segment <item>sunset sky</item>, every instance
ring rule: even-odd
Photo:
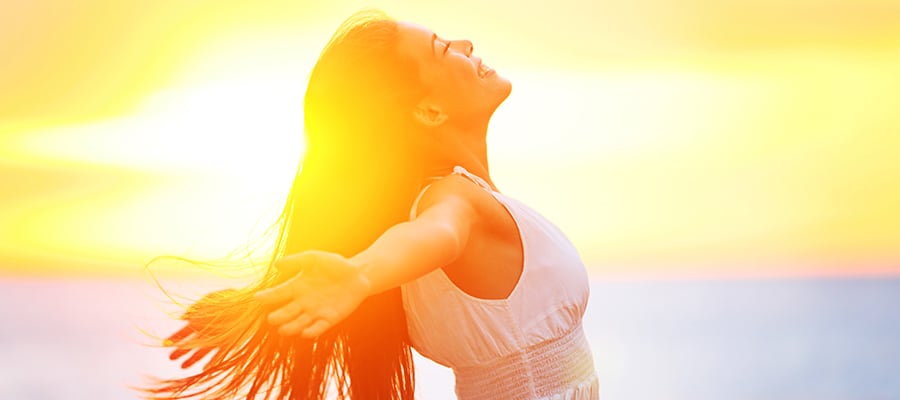
[[[379,7],[398,19],[421,23],[445,37],[472,39],[476,54],[513,83],[513,94],[496,112],[489,135],[492,176],[501,190],[528,203],[555,221],[571,238],[594,274],[843,274],[900,273],[900,2],[893,0],[788,0],[480,1],[432,2],[410,1],[152,1],[51,0],[4,2],[0,17],[0,274],[131,273],[155,255],[170,254],[210,260],[251,242],[272,222],[302,153],[302,99],[307,76],[320,50],[343,19],[362,7]]]

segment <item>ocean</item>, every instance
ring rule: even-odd
[[[788,279],[594,280],[585,325],[601,381],[601,398],[631,400],[649,399],[848,400],[900,399],[900,278],[792,278]],[[166,300],[151,283],[135,279],[46,279],[0,278],[0,400],[40,400],[73,399],[112,400],[138,398],[130,386],[141,384],[147,375],[172,376],[180,371],[147,334],[164,335],[179,325],[167,317]],[[454,399],[451,371],[419,357],[417,361],[418,398],[429,400]]]

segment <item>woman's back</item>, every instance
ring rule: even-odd
[[[488,183],[458,166],[453,173],[465,176],[489,192],[511,215],[519,231],[523,256],[522,272],[512,291],[505,299],[487,299],[473,296],[457,286],[443,269],[438,269],[401,287],[412,345],[423,355],[454,370],[457,379],[456,390],[460,399],[536,399],[545,398],[592,399],[597,397],[597,380],[594,374],[592,357],[581,327],[581,321],[587,304],[589,289],[586,272],[577,252],[568,240],[553,224],[522,203],[492,190]]]

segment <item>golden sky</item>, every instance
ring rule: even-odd
[[[631,1],[482,1],[430,2],[406,1],[137,1],[4,2],[0,20],[0,272],[50,274],[85,271],[128,273],[156,254],[173,254],[212,259],[253,240],[270,222],[298,160],[302,139],[302,97],[307,73],[335,27],[353,11],[371,5],[400,18],[426,25],[448,38],[471,38],[480,57],[513,82],[513,94],[494,116],[489,141],[494,179],[502,190],[531,204],[565,229],[595,273],[785,273],[790,274],[900,272],[900,121],[896,95],[900,90],[900,4],[893,0]]]

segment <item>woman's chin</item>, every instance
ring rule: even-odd
[[[502,102],[506,100],[511,93],[512,85],[510,81],[496,74],[496,79],[498,80],[496,88],[496,104],[494,108],[498,107]]]

